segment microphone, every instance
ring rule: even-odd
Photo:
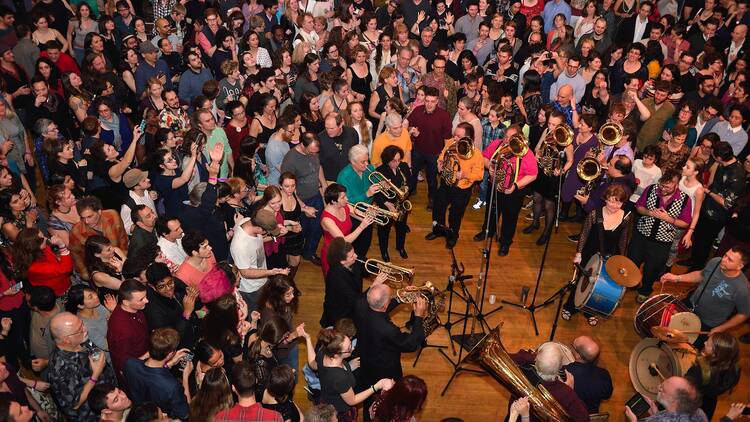
[[[522,287],[521,296],[521,302],[525,308],[528,295],[530,290],[528,286],[524,286]]]

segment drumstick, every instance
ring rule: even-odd
[[[665,378],[665,377],[661,372],[655,362],[651,362],[649,365],[649,368],[654,370],[661,379],[664,380]]]
[[[705,335],[709,335],[710,333],[710,331],[680,331],[681,333],[686,334],[694,334]]]

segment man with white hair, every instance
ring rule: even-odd
[[[401,364],[401,353],[415,352],[425,340],[425,334],[422,328],[427,309],[427,301],[420,295],[416,302],[412,303],[414,313],[407,325],[411,327],[411,332],[404,332],[390,320],[389,312],[393,310],[399,303],[391,298],[391,290],[388,285],[376,283],[359,300],[356,305],[353,318],[358,334],[357,350],[359,350],[361,359],[358,380],[361,385],[372,385],[382,378],[392,378],[398,381],[403,375]],[[368,399],[364,405],[367,410],[372,400]]]
[[[673,376],[666,379],[659,385],[656,402],[653,401],[647,397],[644,397],[647,402],[650,406],[649,413],[652,415],[642,420],[652,422],[669,421],[702,422],[708,422],[706,415],[700,407],[701,399],[695,387],[687,379],[682,377]],[[627,405],[625,408],[625,414],[628,421],[633,422],[639,420]],[[657,407],[657,401],[665,410],[659,411]]]
[[[589,422],[589,413],[585,405],[574,390],[575,382],[574,376],[569,372],[565,370],[565,381],[561,380],[560,373],[563,366],[563,355],[560,347],[542,347],[536,351],[522,350],[510,356],[514,362],[520,366],[534,384],[534,378],[540,378],[541,384],[549,391],[552,396],[562,407],[574,422]],[[511,397],[511,403],[517,397]],[[556,346],[553,342],[550,346]]]
[[[337,177],[336,182],[346,188],[350,203],[354,204],[361,202],[368,204],[372,204],[374,195],[379,191],[379,185],[372,184],[368,176],[374,171],[374,167],[369,163],[369,155],[367,147],[361,144],[356,144],[350,148],[348,155],[349,159],[349,164],[340,171]],[[353,243],[356,254],[360,257],[366,257],[371,243],[372,235],[372,226],[368,226],[357,238]],[[354,217],[352,230],[355,230],[361,223],[357,214],[351,213]]]

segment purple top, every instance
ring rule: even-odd
[[[687,197],[685,206],[682,209],[680,214],[677,218],[680,220],[685,222],[689,225],[692,220],[692,208],[689,196]],[[678,199],[681,192],[677,187],[672,195],[665,202],[663,195],[659,194],[659,208],[666,209],[677,199]],[[647,188],[636,203],[636,207],[646,207],[646,200],[651,189],[655,188],[660,189],[656,183]]]

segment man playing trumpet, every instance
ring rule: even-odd
[[[498,255],[503,256],[507,255],[515,233],[519,214],[522,206],[524,188],[533,182],[537,178],[538,168],[534,154],[529,148],[522,157],[511,156],[507,161],[507,169],[503,180],[495,180],[495,184],[492,188],[497,189],[497,199],[491,205],[486,207],[485,222],[481,232],[474,236],[475,241],[485,240],[486,225],[489,220],[488,235],[494,237],[497,229],[497,209],[502,218],[501,235],[500,234]],[[497,166],[502,157],[496,157],[495,151],[506,146],[511,138],[522,133],[518,125],[510,125],[505,132],[505,138],[493,141],[482,153],[485,167],[489,170],[491,182]]]
[[[438,171],[442,176],[441,184],[437,192],[432,213],[433,225],[432,231],[426,236],[426,240],[433,240],[442,236],[446,236],[446,247],[450,249],[454,247],[458,239],[462,218],[471,197],[473,183],[483,180],[483,160],[481,154],[474,150],[472,143],[475,129],[469,124],[464,122],[459,124],[455,130],[453,139],[447,140],[446,144],[438,158]],[[449,225],[445,227],[445,215],[450,205],[450,209],[448,217]]]

